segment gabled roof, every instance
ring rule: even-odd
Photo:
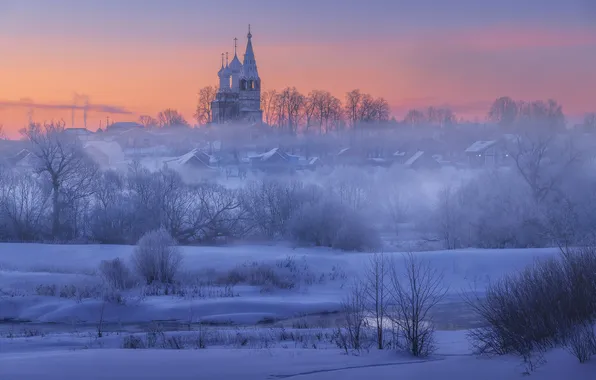
[[[482,152],[492,146],[496,144],[496,140],[492,140],[488,141],[477,141],[475,142],[465,150],[465,153],[478,153]]]
[[[198,162],[208,168],[215,169],[211,165],[212,158],[207,154],[197,149],[194,149],[189,152],[173,160],[172,161],[179,165],[186,165],[192,162]]]

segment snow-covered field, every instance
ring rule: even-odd
[[[123,302],[105,302],[99,291],[101,284],[97,271],[100,261],[119,257],[128,262],[134,248],[126,246],[18,244],[0,244],[0,379],[247,379],[299,378],[304,379],[367,378],[384,379],[403,378],[506,379],[519,378],[525,370],[518,358],[477,359],[470,353],[464,330],[474,324],[465,318],[460,295],[468,291],[482,292],[490,280],[520,269],[536,260],[557,254],[557,249],[519,250],[470,250],[423,252],[416,253],[444,273],[444,286],[450,290],[436,317],[438,325],[438,350],[434,356],[423,362],[388,351],[380,352],[373,349],[356,355],[346,355],[334,344],[333,329],[337,311],[352,282],[362,276],[371,254],[346,253],[324,249],[303,249],[277,245],[273,246],[182,247],[185,287],[164,291],[140,287],[123,294]],[[594,364],[580,365],[565,351],[553,351],[547,355],[548,362],[531,376],[538,379],[592,379],[596,371]],[[292,286],[283,289],[259,284],[224,285],[214,279],[225,278],[234,270],[248,270],[266,267],[291,276]],[[400,253],[386,253],[399,261]],[[102,337],[96,333],[101,319]],[[127,350],[126,346],[152,349]]]
[[[352,282],[362,276],[371,254],[341,252],[324,249],[296,249],[280,246],[182,247],[185,275],[193,285],[183,291],[176,290],[174,295],[154,295],[142,289],[128,293],[125,304],[104,304],[100,299],[87,299],[83,293],[93,293],[100,282],[96,272],[101,261],[119,257],[127,261],[134,250],[129,246],[82,245],[0,244],[0,319],[21,320],[50,323],[94,323],[98,321],[102,306],[104,323],[133,323],[157,320],[173,320],[188,321],[191,314],[194,320],[251,324],[268,319],[284,319],[306,314],[327,313],[337,311]],[[480,293],[491,279],[521,268],[538,258],[557,254],[555,249],[536,250],[470,250],[421,252],[416,254],[431,261],[434,266],[444,273],[445,286],[449,288],[447,300],[458,300],[461,292],[473,290]],[[268,289],[258,286],[239,285],[229,288],[201,283],[201,279],[225,277],[234,268],[266,265],[284,270],[289,261],[297,268],[294,289]],[[55,287],[62,296],[47,296],[47,288]],[[386,253],[400,260],[400,253]]]

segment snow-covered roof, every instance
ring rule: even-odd
[[[182,166],[188,163],[193,160],[197,160],[204,165],[209,168],[214,169],[211,165],[217,161],[216,159],[201,151],[197,149],[194,149],[189,152],[179,157],[165,162],[173,162],[178,165]]]
[[[177,163],[181,165],[184,165],[194,157],[195,157],[197,152],[199,151],[196,148],[174,160]]]
[[[410,166],[414,164],[419,158],[423,156],[424,152],[425,151],[418,151],[403,164],[406,166]]]
[[[285,160],[286,158],[279,152],[279,148],[274,148],[269,151],[261,155],[261,161],[266,161],[270,159],[272,157],[277,154],[281,155]]]
[[[496,142],[495,140],[492,140],[488,141],[477,141],[475,142],[465,150],[465,153],[478,153],[483,151],[495,144]]]

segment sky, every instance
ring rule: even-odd
[[[357,88],[388,100],[394,117],[401,117],[408,109],[430,106],[448,106],[466,118],[483,118],[492,100],[505,95],[524,100],[554,99],[563,104],[565,113],[573,118],[596,110],[596,0],[191,0],[0,0],[0,123],[12,136],[31,119],[39,122],[63,118],[69,127],[72,121],[71,106],[85,97],[89,98],[88,128],[95,129],[107,121],[134,121],[142,114],[154,115],[164,108],[175,108],[191,120],[200,87],[217,84],[222,52],[233,52],[233,38],[238,37],[240,58],[244,52],[248,25],[252,24],[253,44],[263,88],[272,90],[294,85],[305,94],[314,89],[327,90],[342,99],[347,91]],[[79,109],[75,114],[75,126],[83,127],[83,114]]]

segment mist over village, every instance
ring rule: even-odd
[[[7,1],[0,9],[7,15],[5,46],[8,58],[0,70],[0,379],[314,379],[517,379],[595,379],[596,375],[596,105],[588,95],[596,77],[587,75],[596,63],[596,10],[588,0],[495,3],[457,0],[447,9],[437,0],[328,4],[252,1],[231,0],[229,6],[244,11],[230,15],[222,5],[174,0],[170,6],[157,2],[50,4],[34,0],[28,5]],[[43,13],[72,21],[71,29],[51,28],[48,19],[26,32],[21,20],[40,20]],[[53,50],[62,42],[67,47],[61,64]],[[38,58],[20,46],[32,42]],[[188,40],[196,51],[188,61]],[[102,16],[112,28],[99,27]]]

